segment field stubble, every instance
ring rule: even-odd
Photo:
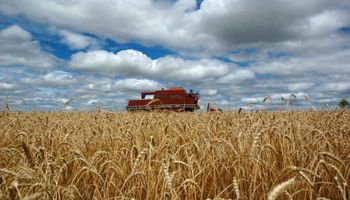
[[[350,113],[346,111],[309,112],[269,112],[261,111],[246,113],[229,112],[219,113],[179,113],[157,112],[123,113],[97,112],[93,113],[79,112],[0,112],[0,199],[189,199],[349,199],[350,159]]]

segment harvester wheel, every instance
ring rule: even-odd
[[[194,112],[195,109],[193,108],[185,108],[185,111],[188,112]]]

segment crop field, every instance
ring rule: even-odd
[[[155,112],[116,113],[108,112],[0,112],[0,199],[141,199],[268,199],[337,199],[344,200],[349,199],[350,167],[350,112],[338,110],[321,112],[311,111],[268,112],[262,111],[255,112],[191,113]]]

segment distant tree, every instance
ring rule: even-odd
[[[348,106],[349,104],[347,100],[343,99],[341,100],[340,100],[338,104],[340,108],[344,108]]]

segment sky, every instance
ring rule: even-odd
[[[66,110],[94,110],[98,108],[111,111],[123,111],[129,99],[140,98],[140,92],[180,86],[188,90],[192,89],[200,94],[200,105],[203,110],[208,102],[219,108],[235,110],[239,108],[250,109],[328,109],[336,106],[341,99],[350,100],[350,1],[345,0],[168,0],[17,0],[0,0],[0,95],[2,107],[7,103],[12,110],[30,111],[35,110],[49,111]]]

